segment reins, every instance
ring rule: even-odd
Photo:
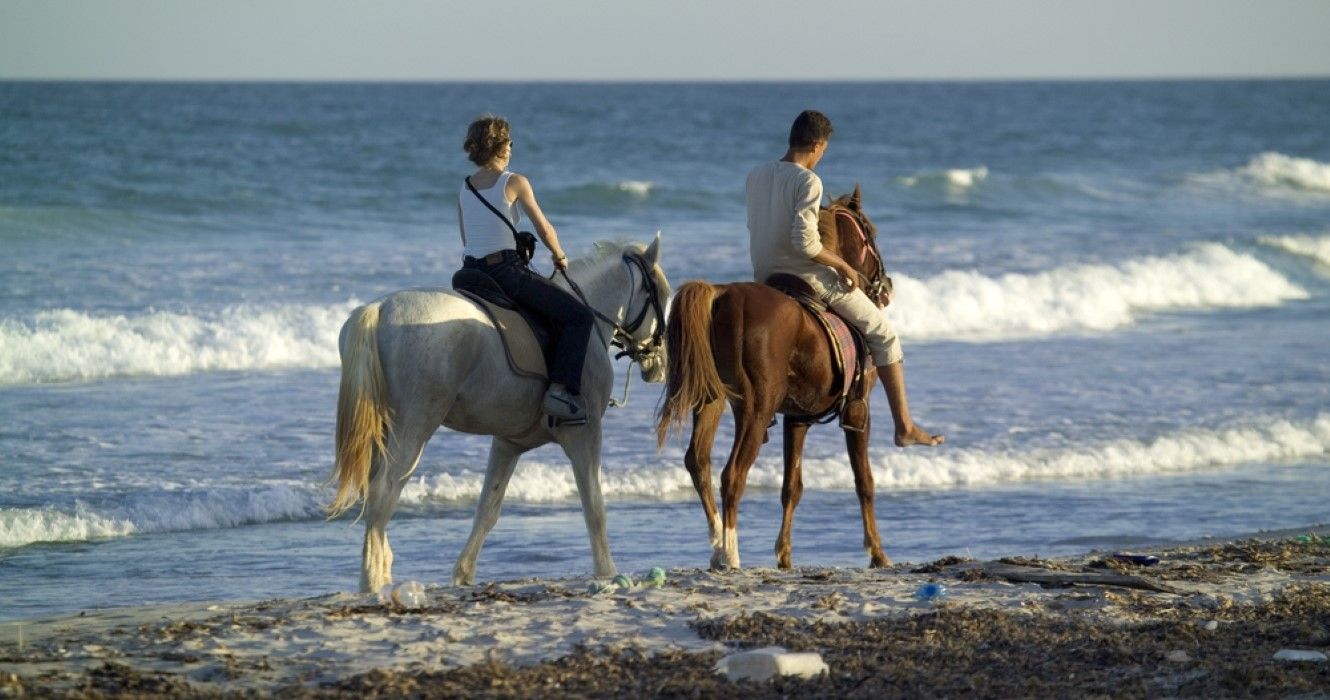
[[[884,262],[876,246],[875,241],[868,236],[858,218],[846,207],[838,205],[832,207],[836,217],[844,217],[850,221],[861,243],[859,260],[861,264],[866,256],[871,253],[876,263],[877,274],[870,280],[873,296],[876,297],[885,291],[885,284],[886,274]]]
[[[626,327],[592,306],[579,286],[567,273],[566,269],[559,269],[557,273],[562,275],[581,302],[596,318],[610,325],[614,331],[610,340],[606,340],[597,323],[596,331],[604,345],[620,348],[620,352],[616,353],[615,360],[628,356],[630,361],[627,369],[622,400],[611,399],[610,405],[616,407],[627,405],[629,382],[632,365],[653,352],[663,344],[665,315],[658,298],[658,289],[645,262],[640,255],[625,253],[621,259],[631,268],[636,267],[642,274],[647,300],[638,314]],[[640,329],[650,309],[656,312],[657,322],[650,341],[637,345],[633,344],[633,333]],[[629,303],[636,290],[636,286],[630,286]]]

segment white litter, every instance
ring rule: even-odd
[[[767,647],[729,655],[719,660],[714,668],[716,672],[725,674],[730,681],[747,680],[764,681],[776,676],[796,676],[804,678],[812,678],[830,670],[819,654],[811,652],[799,653],[787,652],[783,647]]]
[[[1309,650],[1289,649],[1282,649],[1273,655],[1274,660],[1289,661],[1300,661],[1323,662],[1327,662],[1327,655],[1321,652]]]

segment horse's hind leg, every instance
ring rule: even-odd
[[[689,446],[685,456],[685,464],[702,504],[708,525],[711,546],[716,550],[721,549],[721,526],[720,517],[716,506],[711,477],[711,453],[717,428],[723,414],[725,403],[721,400],[716,400],[704,405],[694,412],[692,433]]]
[[[782,523],[775,547],[775,552],[778,568],[791,569],[791,540],[793,515],[802,495],[801,463],[803,448],[809,426],[807,422],[796,421],[786,417],[783,422],[784,468],[781,496],[783,511]]]
[[[413,471],[430,436],[430,431],[413,430],[400,425],[389,442],[387,455],[376,454],[367,491],[364,513],[366,527],[362,552],[362,568],[360,586],[361,592],[374,592],[392,581],[393,554],[386,535],[386,527],[395,509],[407,476]]]
[[[504,439],[495,437],[492,442],[487,469],[471,533],[455,565],[453,576],[453,585],[471,585],[475,578],[475,563],[486,537],[497,521],[505,491],[523,449]]]
[[[598,576],[611,576],[617,573],[610,552],[607,533],[605,508],[599,480],[600,460],[602,436],[599,416],[583,427],[569,429],[566,437],[561,436],[560,444],[571,461],[592,551],[594,574]]]
[[[889,566],[891,562],[882,549],[876,521],[874,506],[874,481],[867,452],[869,428],[866,424],[862,431],[845,431],[846,443],[855,480],[855,488],[859,499],[863,524],[864,538],[863,545],[870,558],[870,567],[876,568]]]
[[[721,546],[713,551],[711,569],[739,568],[740,560],[737,535],[738,521],[738,506],[746,484],[747,473],[756,459],[766,436],[767,427],[775,412],[777,401],[773,399],[754,410],[754,406],[736,406],[734,411],[736,430],[735,442],[721,476],[722,528]]]

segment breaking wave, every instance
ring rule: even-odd
[[[1258,239],[1261,244],[1281,250],[1296,255],[1310,258],[1319,263],[1330,266],[1330,236],[1290,235],[1284,236],[1268,236]]]
[[[973,271],[950,271],[922,280],[895,275],[896,297],[887,313],[901,334],[911,340],[934,339],[993,340],[1065,332],[1110,330],[1132,324],[1141,313],[1166,310],[1266,306],[1308,297],[1307,292],[1252,255],[1236,252],[1220,244],[1210,243],[1177,255],[1136,259],[1116,265],[1075,265],[1032,274],[1011,274],[992,277]]]
[[[120,376],[170,376],[214,371],[336,366],[338,362],[337,338],[342,324],[357,301],[330,306],[300,305],[269,307],[238,306],[208,316],[166,312],[98,317],[81,311],[63,309],[39,312],[26,320],[0,319],[0,385],[88,380]]]
[[[1295,157],[1275,152],[1264,152],[1254,157],[1246,164],[1233,169],[1193,176],[1199,182],[1220,185],[1241,185],[1256,186],[1268,193],[1308,193],[1320,195],[1330,194],[1330,164],[1306,158]]]

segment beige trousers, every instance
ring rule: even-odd
[[[883,312],[857,287],[848,293],[834,289],[828,289],[826,285],[818,285],[824,290],[823,299],[831,308],[848,322],[862,332],[873,358],[875,366],[881,367],[897,363],[903,360],[903,351],[897,333]]]

